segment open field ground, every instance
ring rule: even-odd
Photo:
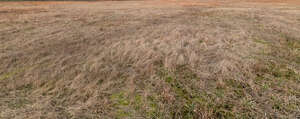
[[[300,113],[300,0],[152,0],[147,1],[118,1],[78,2],[0,2],[0,119],[68,119],[99,118],[103,119],[116,118],[124,119],[129,118],[139,119],[150,118],[168,119],[213,118],[286,118],[295,119]]]

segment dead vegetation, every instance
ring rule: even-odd
[[[0,4],[0,118],[143,118],[295,118],[300,111],[300,7],[295,4],[268,3],[246,2],[224,2],[217,5],[215,1],[200,1],[190,4],[173,1],[124,1],[122,2],[80,2],[41,4],[32,2]]]

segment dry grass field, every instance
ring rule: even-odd
[[[300,0],[152,0],[138,1],[48,2],[0,2],[0,119],[108,119],[112,118],[121,119],[173,119],[239,118],[258,118],[284,118],[295,119],[300,113]]]

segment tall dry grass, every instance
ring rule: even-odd
[[[33,11],[20,14],[16,12],[8,14],[1,20],[0,25],[3,29],[0,30],[0,82],[1,88],[0,117],[7,118],[146,118],[253,118],[293,118],[299,111],[299,37],[300,28],[299,19],[298,8],[286,6],[285,9],[274,7],[259,5],[246,8],[240,6],[194,7],[185,7],[174,5],[140,5],[136,2],[106,2],[102,3],[77,4],[50,6],[45,7],[45,11]],[[24,6],[28,7],[40,7],[38,6]]]

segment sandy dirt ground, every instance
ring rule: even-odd
[[[300,0],[151,0],[141,1],[95,1],[61,2],[57,1],[41,2],[0,2],[0,118],[6,119],[43,118],[56,119],[72,118],[216,118],[296,118],[300,111]]]

